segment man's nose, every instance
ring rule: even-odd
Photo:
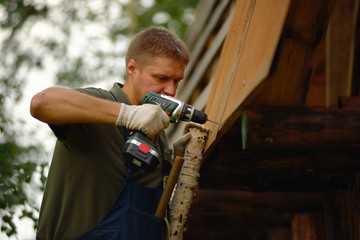
[[[177,83],[174,81],[168,81],[166,84],[164,91],[165,94],[173,97],[175,96],[177,88]]]

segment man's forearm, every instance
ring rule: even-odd
[[[115,124],[117,118],[120,110],[120,103],[109,101],[84,94],[74,90],[60,87],[51,87],[35,95],[31,100],[30,109],[31,115],[39,120],[50,124],[54,124],[58,125],[76,123],[94,123]]]

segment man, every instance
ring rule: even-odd
[[[169,118],[159,106],[148,104],[141,105],[141,99],[149,91],[174,96],[179,82],[183,79],[185,68],[189,61],[190,54],[184,43],[174,34],[164,28],[150,28],[137,34],[129,45],[126,57],[126,81],[124,85],[115,83],[110,91],[94,88],[77,89],[75,90],[58,87],[51,87],[35,95],[32,99],[30,109],[32,116],[48,124],[56,136],[57,140],[40,211],[37,239],[160,239],[163,221],[153,216],[161,193],[163,175],[166,164],[171,158],[163,130],[169,125]],[[145,171],[131,165],[124,155],[124,144],[131,130],[138,130],[146,134],[161,150],[160,162],[154,171]],[[191,136],[184,136],[174,143],[174,150],[179,155],[184,154],[177,149],[182,149]]]

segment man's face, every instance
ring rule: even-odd
[[[131,59],[128,65],[128,77],[127,82],[125,85],[129,83],[130,87],[126,89],[131,91],[126,92],[133,104],[140,104],[141,99],[146,93],[151,92],[168,95],[171,96],[175,96],[177,87],[179,82],[183,79],[185,68],[185,64],[177,62],[178,61],[168,58],[160,57],[156,57],[147,61],[147,63],[140,66],[135,60]]]

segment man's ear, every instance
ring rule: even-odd
[[[134,59],[130,59],[127,65],[127,72],[128,76],[133,77],[137,68],[137,64],[135,60]]]

